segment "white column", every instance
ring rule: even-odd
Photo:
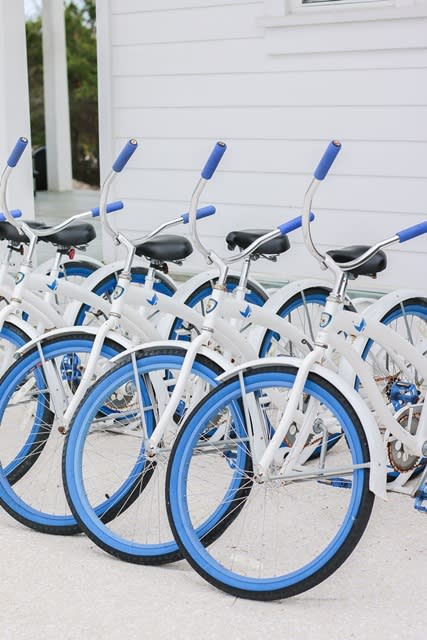
[[[43,0],[42,28],[43,38],[44,97],[45,107],[45,115],[48,189],[54,191],[64,191],[72,189],[72,173],[70,127],[67,70],[64,7],[64,0]]]
[[[13,2],[9,0],[0,0],[0,156],[0,169],[4,166],[11,150],[20,136],[30,137],[30,124],[25,25],[24,0],[17,0]],[[31,144],[29,144],[16,168],[10,178],[7,202],[10,208],[20,208],[27,218],[34,218],[33,184],[32,171]]]

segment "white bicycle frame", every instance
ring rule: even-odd
[[[385,498],[386,478],[385,449],[378,426],[383,426],[413,454],[420,457],[427,455],[427,414],[423,402],[416,433],[412,434],[399,424],[398,419],[402,412],[419,405],[405,406],[393,415],[389,410],[372,376],[370,367],[344,336],[363,335],[364,344],[371,340],[383,347],[400,365],[402,371],[411,372],[404,362],[410,363],[426,380],[427,372],[427,359],[412,345],[387,326],[370,317],[369,313],[365,315],[342,310],[343,300],[348,280],[346,273],[363,264],[382,248],[401,240],[401,236],[397,234],[378,243],[354,260],[338,265],[330,256],[321,254],[315,247],[311,237],[309,216],[315,191],[326,175],[341,145],[333,141],[328,148],[305,195],[303,211],[303,224],[304,240],[310,252],[324,267],[329,267],[336,276],[336,282],[323,312],[313,351],[300,362],[290,361],[298,370],[285,410],[273,436],[266,446],[261,437],[261,427],[253,448],[257,481],[263,482],[271,478],[270,467],[279,454],[279,449],[295,417],[307,379],[314,366],[322,376],[328,378],[328,369],[316,367],[323,364],[330,346],[336,351],[347,364],[347,376],[354,380],[354,373],[359,378],[373,411],[369,419],[368,406],[358,414],[364,416],[361,423],[367,438],[372,461],[366,465],[370,470],[370,489],[378,495]],[[313,426],[313,413],[309,410],[296,436],[295,441],[283,461],[279,473],[274,472],[274,479],[285,481],[305,477],[297,467],[303,450]],[[354,388],[343,381],[343,375],[337,375],[334,383],[352,403],[356,403]],[[328,471],[328,474],[346,473],[342,470]],[[424,223],[420,232],[426,232]],[[342,365],[341,371],[345,372],[346,366]],[[319,466],[318,475],[323,475]],[[407,238],[414,237],[410,233]]]

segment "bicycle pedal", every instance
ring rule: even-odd
[[[350,489],[352,488],[352,481],[348,479],[340,477],[333,477],[327,478],[317,480],[318,483],[323,484],[337,488],[341,488]]]
[[[415,498],[414,508],[420,512],[422,513],[426,513],[427,515],[427,503],[425,506],[422,502],[427,501],[427,482],[425,482],[421,488],[419,490]]]

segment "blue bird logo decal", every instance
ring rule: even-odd
[[[251,315],[252,311],[249,305],[247,305],[247,307],[242,311],[240,311],[240,315],[244,318],[248,318]]]
[[[47,284],[47,286],[50,290],[54,291],[58,288],[58,284],[56,279],[51,282],[53,283]]]
[[[152,298],[147,298],[147,302],[152,306],[156,305],[158,301],[158,297],[157,294],[154,294]]]
[[[366,322],[363,317],[358,325],[354,323],[354,325],[355,329],[359,332],[362,332],[363,330],[366,326]]]

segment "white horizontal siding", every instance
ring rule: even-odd
[[[425,48],[426,41],[427,18],[418,18],[414,20],[394,20],[381,23],[375,22],[350,22],[343,23],[310,25],[309,31],[306,25],[294,25],[286,29],[286,38],[281,29],[271,29],[268,38],[268,49],[271,54],[304,53],[308,50],[312,53],[358,51],[369,51],[373,52],[385,50]],[[309,33],[309,42],[306,41]]]
[[[174,74],[178,75],[199,74],[243,73],[266,72],[265,56],[266,46],[263,34],[248,39],[231,38],[227,40],[221,40],[220,47],[217,40],[197,41],[197,55],[195,55],[195,41],[175,42],[173,46],[173,55],[168,55],[164,43],[152,43],[134,44],[124,43],[114,46],[113,76],[140,76]],[[300,71],[372,69],[373,63],[372,52],[359,52],[356,57],[354,52],[343,52],[338,57],[336,53],[323,53],[305,56],[300,55],[270,56],[268,60],[268,71],[292,72]],[[398,51],[376,51],[374,60],[376,69],[418,68],[427,66],[427,49],[402,49]]]
[[[427,202],[427,179],[413,179],[409,180],[384,177],[374,177],[338,176],[332,174],[317,193],[315,207],[326,207],[344,212],[348,209],[364,212],[376,210],[392,213],[411,213],[425,215],[425,202]],[[311,175],[296,174],[289,176],[270,173],[248,172],[239,173],[228,170],[226,161],[222,171],[218,171],[208,190],[217,201],[235,204],[254,204],[260,206],[265,203],[275,206],[291,207],[300,205]],[[181,199],[190,196],[199,172],[180,170],[158,170],[154,169],[140,170],[128,168],[121,178],[120,183],[123,197],[137,198],[141,197],[153,200],[164,198],[165,191],[169,194],[171,199]],[[200,168],[204,167],[202,160]]]
[[[182,76],[173,75],[137,77],[117,77],[112,80],[116,107],[140,107],[142,95],[144,106],[153,107],[164,105],[173,106],[196,106],[205,107],[234,105],[243,107],[247,105],[256,106],[304,106],[310,104],[318,106],[398,106],[427,106],[427,69],[409,69],[381,70],[373,69],[367,74],[366,70],[342,71],[335,70],[298,73],[271,72],[239,74],[237,82],[235,74],[198,74]]]
[[[273,227],[299,211],[310,176],[328,139],[341,138],[344,147],[329,177],[317,194],[314,207],[318,217],[312,231],[322,250],[349,244],[374,242],[426,217],[427,189],[427,47],[425,18],[366,27],[366,37],[355,50],[347,45],[361,26],[341,25],[335,44],[343,53],[334,53],[327,45],[332,26],[262,30],[263,2],[238,1],[162,0],[111,0],[98,3],[98,10],[109,23],[98,36],[112,63],[102,69],[111,89],[109,104],[101,104],[101,116],[106,124],[111,158],[106,156],[108,145],[104,146],[103,171],[128,137],[136,136],[142,145],[116,183],[115,194],[127,202],[122,224],[137,235],[187,209],[194,184],[215,140],[224,139],[230,146],[202,199],[217,205],[217,215],[199,225],[203,238],[218,251],[224,251],[224,233],[232,228]],[[375,281],[359,280],[357,286],[375,289],[424,284],[425,241],[421,238],[390,250],[390,269]],[[304,249],[300,232],[292,237],[293,250],[276,264],[260,261],[255,265],[257,273],[279,279],[319,274],[317,265]],[[193,255],[185,270],[204,266],[201,260]],[[309,43],[321,53],[304,53]]]
[[[145,13],[153,12],[172,11],[176,12],[185,9],[201,7],[224,7],[234,5],[260,4],[260,0],[181,0],[154,0],[111,0],[111,13],[116,14]]]
[[[223,159],[219,170],[238,172],[280,174],[286,180],[287,176],[302,175],[310,176],[328,140],[291,140],[263,139],[259,140],[235,139],[227,137],[228,151]],[[384,141],[381,145],[371,141],[349,141],[340,136],[343,148],[334,166],[334,176],[368,176],[372,178],[378,176],[397,179],[405,178],[426,180],[427,154],[427,141],[412,143],[397,141]],[[212,135],[205,142],[195,138],[148,138],[141,133],[141,142],[140,149],[132,159],[131,169],[192,171],[196,175],[212,143]],[[117,153],[126,142],[126,137],[116,139],[116,147]]]
[[[352,106],[300,106],[262,107],[247,105],[238,107],[228,106],[219,108],[205,107],[181,107],[160,106],[156,108],[148,107],[115,107],[114,112],[114,137],[121,138],[133,135],[143,138],[170,139],[192,139],[212,141],[218,138],[229,140],[256,140],[311,141],[338,138],[349,141],[369,141],[373,143],[394,141],[411,142],[427,141],[427,106],[379,106],[360,106],[356,109]],[[369,170],[368,159],[365,170]],[[378,149],[385,149],[380,143]]]
[[[257,35],[262,35],[263,29],[256,26],[255,20],[263,14],[263,3],[245,3],[243,4],[231,4],[226,7],[222,6],[215,6],[193,7],[171,12],[158,11],[123,13],[118,13],[113,16],[112,29],[112,41],[113,45],[123,44],[164,42],[169,43],[188,41],[223,40],[230,38],[252,38]],[[228,18],[224,21],[224,9]]]

